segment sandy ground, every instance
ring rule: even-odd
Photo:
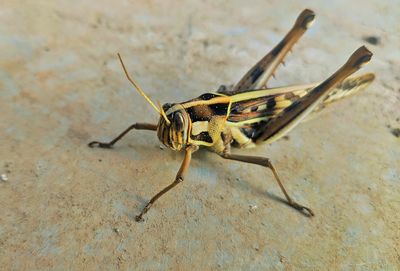
[[[0,171],[8,180],[0,181],[0,265],[2,270],[357,270],[398,270],[400,266],[400,139],[397,133],[400,126],[400,28],[398,23],[400,7],[397,1],[335,1],[331,3],[319,1],[250,1],[159,1],[46,1],[2,1],[0,11]],[[122,54],[130,71],[152,99],[167,102],[185,101],[224,84],[234,83],[287,32],[301,10],[307,7],[318,13],[314,26],[305,35],[277,73],[274,86],[323,80],[343,63],[354,50],[365,43],[374,53],[373,61],[363,70],[376,72],[377,79],[367,90],[352,98],[332,106],[330,112],[300,126],[291,132],[288,139],[241,153],[270,156],[296,200],[313,208],[317,216],[309,220],[281,202],[282,195],[271,174],[263,168],[222,160],[214,154],[203,150],[196,153],[185,182],[159,201],[148,214],[144,223],[136,223],[134,217],[154,193],[172,181],[184,155],[160,148],[156,135],[151,132],[132,132],[112,150],[90,149],[85,145],[93,139],[108,140],[135,121],[156,122],[158,115],[129,84],[123,74],[116,57],[117,51]]]

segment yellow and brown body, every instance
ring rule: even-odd
[[[313,11],[306,9],[298,17],[293,27],[281,41],[253,67],[249,70],[239,82],[231,88],[221,86],[216,93],[206,93],[194,99],[181,103],[167,104],[157,107],[128,74],[121,58],[120,60],[128,79],[138,91],[160,114],[159,124],[136,123],[132,125],[110,142],[104,142],[94,141],[89,143],[90,147],[110,148],[128,132],[133,129],[157,131],[158,138],[163,144],[176,151],[185,150],[185,157],[173,183],[164,188],[151,199],[136,218],[137,222],[142,220],[143,215],[147,212],[157,199],[182,181],[189,166],[192,154],[201,146],[209,147],[223,158],[262,166],[270,169],[279,185],[289,205],[309,216],[315,215],[311,209],[296,202],[290,197],[269,158],[263,157],[234,154],[230,153],[230,145],[243,148],[252,147],[261,143],[269,143],[279,139],[308,117],[319,111],[330,103],[352,94],[364,88],[374,80],[374,75],[370,73],[352,78],[347,78],[371,60],[372,53],[363,45],[353,53],[345,64],[323,82],[306,85],[272,88],[268,88],[266,84],[292,47],[314,21],[315,15]]]
[[[162,107],[171,123],[169,126],[161,116],[158,126],[158,137],[163,144],[175,150],[180,150],[189,144],[201,146],[211,147],[217,152],[224,151],[223,136],[232,138],[232,145],[238,147],[252,147],[256,144],[266,142],[270,143],[282,137],[289,131],[288,127],[293,127],[299,123],[294,123],[289,126],[283,122],[282,126],[287,130],[277,136],[261,137],[269,127],[269,122],[281,114],[287,114],[297,104],[301,105],[301,101],[305,99],[318,84],[314,84],[249,91],[229,96],[221,93],[206,93],[197,98],[182,103],[172,104],[166,104]],[[328,104],[353,94],[369,85],[374,79],[374,74],[369,73],[345,80],[332,89],[320,103],[314,106],[312,114],[318,112]]]
[[[372,54],[364,47],[360,47],[350,58],[347,63],[330,78],[321,83],[275,88],[267,88],[266,84],[284,58],[298,40],[312,24],[315,18],[314,12],[307,9],[301,12],[292,28],[282,40],[266,55],[248,71],[238,83],[231,88],[221,86],[217,93],[206,93],[197,98],[185,102],[174,104],[165,104],[162,109],[165,113],[159,120],[158,136],[161,142],[175,150],[179,150],[189,145],[212,147],[215,152],[222,153],[228,144],[226,139],[231,139],[234,146],[245,147],[251,147],[259,143],[275,141],[283,136],[312,113],[320,111],[326,105],[356,92],[364,88],[374,80],[374,75],[370,73],[352,78],[345,78],[369,61]],[[183,126],[174,124],[175,119],[179,121],[183,119]],[[184,129],[179,131],[174,130],[174,126]]]

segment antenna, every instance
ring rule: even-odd
[[[164,118],[168,126],[170,125],[170,122],[167,117],[165,111],[164,111],[162,106],[161,105],[159,101],[157,101],[158,105],[160,109],[160,113]]]
[[[128,73],[126,68],[124,64],[120,54],[119,53],[117,54],[118,56],[124,71],[127,78],[134,86],[138,91],[153,107],[159,114],[163,116],[163,117],[169,126],[170,124],[170,122],[166,116],[164,111],[160,104],[159,103],[160,108],[157,108],[153,102],[150,99],[144,92],[136,82],[132,79]]]

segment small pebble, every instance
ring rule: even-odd
[[[392,130],[391,128],[391,132],[395,137],[399,138],[400,136],[400,128],[393,128]]]
[[[8,181],[8,176],[5,174],[1,174],[0,176],[0,180],[3,181]]]
[[[117,228],[113,228],[113,231],[118,234],[120,234],[120,230]]]
[[[380,38],[376,36],[367,36],[363,38],[363,40],[373,45],[376,45],[380,44]]]
[[[249,211],[251,212],[255,211],[258,207],[257,205],[249,205]]]

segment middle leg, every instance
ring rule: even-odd
[[[269,159],[264,157],[252,156],[239,155],[227,153],[228,152],[223,152],[219,154],[222,158],[232,160],[239,161],[247,163],[256,164],[265,167],[269,168],[272,172],[289,205],[298,210],[304,214],[309,217],[314,216],[314,215],[313,211],[309,208],[305,206],[301,205],[296,202],[291,198],[283,185],[283,184],[276,170]]]

